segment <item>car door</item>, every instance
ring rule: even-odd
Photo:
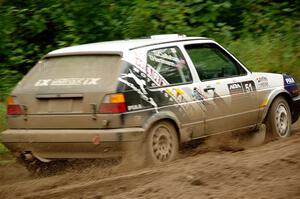
[[[178,46],[163,46],[153,48],[149,48],[147,52],[147,70],[148,76],[147,83],[149,92],[154,94],[152,96],[158,107],[158,112],[170,112],[174,113],[182,125],[182,130],[186,130],[187,134],[182,136],[194,137],[195,134],[203,134],[204,128],[203,119],[204,115],[203,110],[200,104],[195,102],[195,98],[193,97],[194,87],[199,83],[194,83],[193,78],[195,75],[195,70],[193,73],[186,61],[186,60]]]
[[[184,45],[186,51],[196,70],[200,80],[198,88],[204,97],[205,101],[205,134],[211,134],[220,133],[226,131],[237,130],[251,127],[257,123],[258,113],[258,108],[256,87],[251,73],[240,64],[228,53],[218,45],[214,43],[208,43],[204,44],[188,44]]]

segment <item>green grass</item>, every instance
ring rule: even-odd
[[[5,103],[1,103],[0,101],[0,133],[4,130],[5,130],[7,126],[6,115],[6,107]],[[5,162],[9,161],[13,158],[12,157],[8,149],[2,144],[0,139],[0,165],[1,165]]]
[[[6,122],[7,124],[6,117],[6,107],[5,103],[0,102],[0,132],[1,132],[6,129],[6,124],[7,126]]]
[[[15,160],[13,156],[10,152],[4,145],[0,143],[0,166],[4,165],[8,165],[15,162]]]
[[[6,155],[9,151],[8,150],[4,145],[0,143],[0,157],[2,155]]]

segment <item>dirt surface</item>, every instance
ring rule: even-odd
[[[21,166],[16,164],[9,164],[5,166],[0,166],[0,198],[111,198],[196,198],[293,198],[300,198],[300,121],[293,128],[294,135],[290,138],[273,141],[261,146],[246,148],[240,148],[236,150],[229,147],[209,147],[204,143],[198,147],[183,152],[178,160],[164,165],[139,169],[125,169],[119,166],[115,166],[110,168],[91,167],[83,169],[77,169],[53,176],[39,178],[30,176],[26,170]]]

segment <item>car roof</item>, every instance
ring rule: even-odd
[[[166,43],[183,41],[196,40],[212,40],[204,37],[187,37],[180,35],[154,35],[149,38],[145,39],[134,39],[124,40],[110,41],[94,43],[74,46],[70,47],[62,48],[51,52],[46,55],[46,57],[59,56],[69,55],[84,54],[117,54],[122,55],[126,51],[143,47],[148,46]]]

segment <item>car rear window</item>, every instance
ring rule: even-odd
[[[117,83],[117,79],[120,73],[121,63],[121,57],[117,55],[75,55],[77,56],[72,56],[52,57],[40,60],[23,80],[20,86],[22,89],[47,90],[52,90],[56,91],[62,89],[78,90],[93,89],[106,88]]]

